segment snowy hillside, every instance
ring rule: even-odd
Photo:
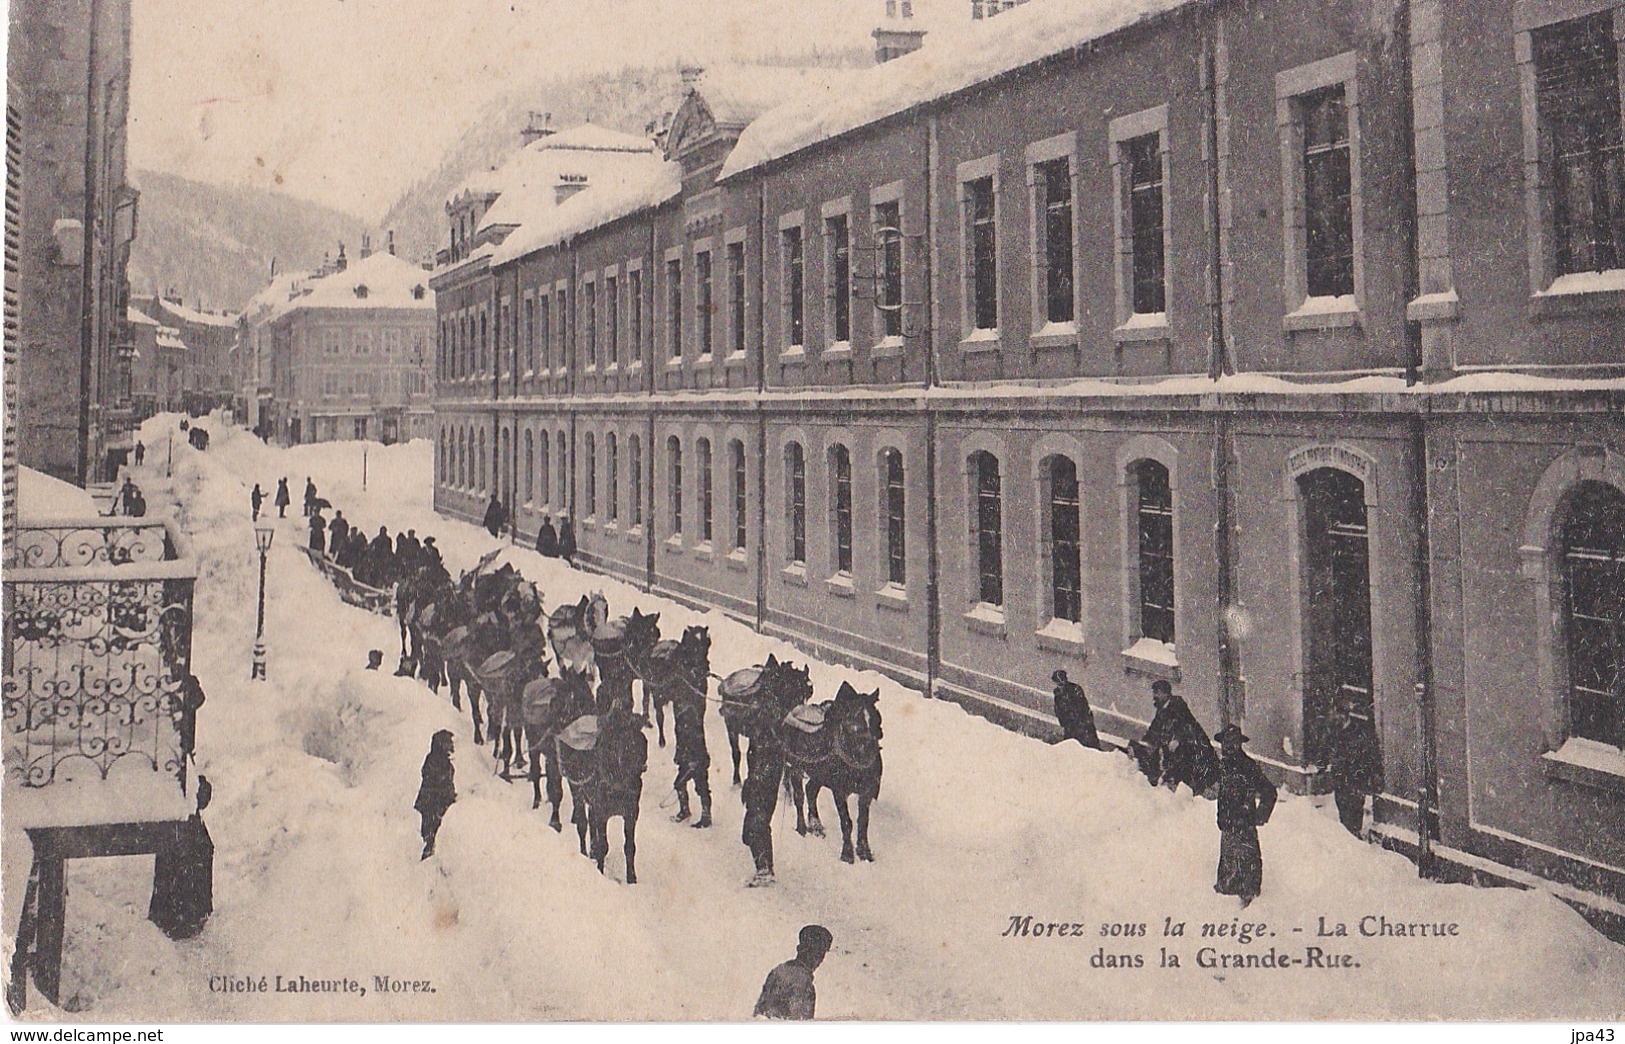
[[[247,489],[286,477],[296,492],[307,475],[355,523],[434,534],[454,572],[498,545],[483,530],[434,517],[430,505],[431,445],[338,444],[277,450],[215,423],[207,454],[176,441],[174,481],[163,479],[164,449],[174,418],[156,418],[143,429],[152,465],[137,475],[156,511],[174,503],[201,556],[194,660],[209,697],[198,722],[200,769],[215,783],[216,915],[198,940],[173,945],[144,919],[150,859],[73,863],[64,993],[98,1019],[400,1020],[733,1019],[747,1017],[767,969],[791,955],[797,928],[812,920],[831,927],[836,945],[817,977],[820,1017],[976,1019],[1618,1017],[1625,1012],[1625,953],[1550,896],[1419,882],[1409,861],[1348,837],[1329,808],[1287,795],[1262,833],[1265,893],[1246,911],[1211,890],[1218,842],[1212,802],[1148,787],[1123,756],[1035,742],[874,676],[814,662],[816,692],[827,699],[842,678],[883,693],[885,779],[871,830],[878,862],[848,867],[837,860],[838,839],[798,838],[786,804],[774,820],[779,885],[746,891],[750,867],[720,719],[709,716],[717,826],[708,832],[672,823],[671,752],[651,744],[638,837],[639,886],[622,884],[618,826],[611,829],[610,875],[601,877],[531,806],[529,784],[496,779],[488,751],[474,748],[468,717],[414,681],[361,671],[370,647],[396,662],[395,624],[345,605],[297,550],[305,535],[293,517],[279,523],[268,576],[269,683],[248,683],[256,574]],[[658,610],[667,636],[692,622],[710,625],[716,674],[796,651],[714,613],[700,614],[518,549],[504,555],[540,586],[548,606],[602,589],[615,612]],[[413,799],[431,733],[455,730],[458,801],[446,817],[436,856],[421,864]],[[367,995],[224,991],[220,983],[279,976],[357,979]],[[1200,967],[1220,957],[1306,956],[1308,946],[1350,957],[1341,969]],[[1381,917],[1394,924],[1458,925],[1454,938],[1362,937]],[[378,995],[374,975],[433,981],[433,993]],[[15,869],[27,840],[7,836],[7,925],[15,925]],[[1011,931],[1012,919],[1031,915],[1027,935]]]

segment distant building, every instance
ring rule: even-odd
[[[153,298],[138,299],[137,303],[154,318],[177,331],[184,346],[178,394],[168,407],[200,415],[213,409],[231,406],[236,389],[233,372],[238,332],[238,315],[207,310],[198,305],[189,308],[174,291]]]
[[[242,319],[242,366],[253,375],[254,401],[246,420],[265,436],[287,444],[368,438],[388,443],[430,436],[433,427],[435,295],[429,287],[429,273],[385,250],[349,264],[341,245],[338,258],[317,271],[278,278],[251,301]]]
[[[110,477],[133,445],[124,318],[128,297],[126,266],[136,227],[137,192],[126,180],[130,0],[15,0],[10,9],[7,229],[17,254],[6,283],[15,324],[7,329],[8,370],[15,375],[15,447],[21,463],[78,485]]]
[[[971,0],[972,19],[979,19],[989,18],[1027,2],[1027,0]]]

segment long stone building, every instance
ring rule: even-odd
[[[1347,693],[1375,714],[1384,764],[1376,834],[1438,873],[1543,886],[1603,918],[1625,915],[1625,248],[1621,0],[1146,0],[1138,5],[1039,0],[943,34],[912,53],[740,117],[734,94],[693,83],[661,141],[665,162],[638,182],[587,191],[521,225],[482,260],[481,280],[441,307],[435,503],[445,513],[474,520],[492,492],[510,503],[526,540],[544,514],[574,518],[585,565],[694,604],[713,606],[818,653],[885,672],[1013,727],[1053,735],[1049,675],[1061,667],[1087,686],[1102,732],[1120,741],[1146,728],[1153,680],[1169,680],[1208,727],[1240,722],[1268,771],[1297,791],[1323,791],[1334,697]]]

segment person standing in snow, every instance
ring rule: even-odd
[[[1369,706],[1349,692],[1338,694],[1336,702],[1341,720],[1340,727],[1332,738],[1328,769],[1340,822],[1353,836],[1362,837],[1367,797],[1378,793],[1382,776],[1380,750]]]
[[[792,1020],[812,1020],[815,1016],[816,994],[813,974],[822,963],[833,943],[832,933],[821,925],[806,925],[800,930],[796,956],[774,968],[766,978],[754,1010],[755,1017]]]
[[[772,817],[776,809],[785,767],[785,754],[776,729],[769,728],[753,733],[746,753],[747,775],[741,789],[741,796],[745,809],[741,835],[742,842],[751,850],[756,873],[748,883],[749,888],[771,885],[775,879],[772,830]]]
[[[314,513],[316,509],[317,489],[310,477],[307,476],[307,481],[304,493],[304,512],[307,517]]]
[[[135,466],[139,467],[143,465],[145,454],[145,447],[143,442],[138,441],[134,449],[134,460]]]
[[[484,518],[484,526],[493,538],[497,538],[501,536],[506,527],[508,520],[507,512],[497,495],[493,494],[490,499]]]
[[[432,737],[430,750],[426,756],[421,769],[421,784],[414,807],[421,814],[421,832],[424,842],[421,858],[425,860],[434,853],[437,833],[446,812],[455,801],[454,772],[450,756],[454,753],[454,736],[449,730],[439,730]]]
[[[1233,722],[1214,736],[1222,751],[1218,784],[1217,821],[1221,837],[1215,892],[1240,897],[1244,909],[1261,893],[1262,860],[1257,828],[1267,823],[1277,800],[1277,789],[1260,768],[1243,750],[1243,744],[1249,740]]]
[[[317,511],[311,515],[309,525],[309,545],[310,549],[323,554],[326,549],[326,540],[325,535],[326,523],[320,512]]]
[[[257,522],[265,498],[259,484],[255,483],[250,496],[252,512],[252,521]]]
[[[283,477],[279,481],[275,495],[274,502],[278,510],[278,518],[286,518],[286,510],[291,501],[287,478]]]
[[[378,533],[371,542],[366,559],[367,577],[363,582],[380,589],[387,588],[394,583],[395,563],[393,542],[389,536],[386,527],[380,526]]]
[[[537,534],[535,549],[542,557],[551,558],[559,557],[559,539],[549,516],[544,515]]]
[[[576,539],[571,519],[566,515],[561,522],[558,541],[558,550],[559,556],[572,566],[577,549]]]
[[[1058,669],[1052,673],[1052,680],[1055,684],[1054,695],[1055,712],[1066,740],[1074,740],[1088,748],[1098,749],[1100,744],[1091,708],[1082,686],[1069,680],[1065,670]]]
[[[1142,741],[1131,744],[1131,749],[1154,784],[1160,781],[1173,790],[1183,782],[1199,795],[1210,788],[1219,777],[1219,761],[1205,732],[1183,699],[1174,693],[1169,681],[1158,679],[1152,686],[1155,714]]]
[[[334,557],[337,558],[339,551],[347,545],[350,527],[349,522],[344,517],[341,510],[336,510],[334,518],[329,526],[329,543],[334,552]]]

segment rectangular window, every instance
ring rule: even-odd
[[[584,459],[583,459],[586,507],[586,514],[589,519],[595,517],[597,512],[596,462],[595,437],[590,431],[584,438]]]
[[[643,524],[643,471],[641,457],[641,442],[637,436],[632,436],[629,443],[630,513],[630,520],[633,527]]]
[[[850,453],[844,446],[836,445],[831,452],[831,462],[833,538],[836,573],[850,575],[853,570],[852,478]]]
[[[712,338],[714,313],[713,306],[713,285],[712,256],[710,251],[702,251],[695,254],[696,293],[696,320],[699,356],[704,359],[712,354],[713,344]]]
[[[886,451],[884,461],[885,504],[888,571],[888,582],[900,586],[906,585],[906,497],[903,461],[900,452],[894,449]]]
[[[683,531],[682,462],[682,453],[680,440],[675,436],[668,438],[668,450],[669,514],[671,521],[671,535],[680,537]]]
[[[731,444],[732,470],[733,536],[733,550],[742,550],[746,547],[747,533],[747,478],[745,448],[742,441],[734,440]]]
[[[846,214],[831,216],[825,222],[827,293],[831,307],[831,341],[846,344],[851,340],[851,287],[849,222]]]
[[[713,539],[713,472],[710,440],[701,438],[697,445],[700,474],[700,502],[701,541],[709,545]]]
[[[1536,32],[1533,36],[1538,113],[1543,133],[1542,163],[1550,182],[1555,276],[1625,268],[1625,141],[1622,137],[1619,61],[1613,27],[1614,11],[1603,12]]]
[[[672,259],[666,262],[668,351],[670,359],[681,359],[683,330],[682,315],[682,263],[680,259]]]
[[[999,463],[993,455],[984,451],[976,454],[973,464],[973,476],[975,483],[975,502],[976,534],[975,547],[978,575],[978,598],[980,602],[992,606],[1003,606],[1002,549],[1002,496]]]
[[[998,276],[996,209],[993,177],[984,177],[964,184],[964,220],[966,229],[967,311],[975,330],[995,330],[998,326],[997,280]]]
[[[732,243],[727,246],[727,259],[730,300],[732,352],[737,355],[744,355],[746,342],[746,281],[744,243]]]
[[[900,204],[896,201],[879,204],[874,208],[876,263],[876,298],[881,334],[887,338],[897,338],[902,336],[902,302],[903,284]]]
[[[1058,456],[1052,459],[1049,469],[1051,612],[1054,619],[1075,622],[1081,621],[1080,499],[1076,468],[1070,457]]]
[[[804,451],[800,443],[790,443],[786,450],[787,492],[787,512],[789,516],[789,542],[788,553],[791,564],[804,566],[806,559],[806,484]]]
[[[538,314],[537,338],[539,347],[541,367],[545,370],[551,367],[551,301],[550,296],[543,294],[537,298]]]
[[[781,248],[783,263],[784,321],[786,345],[790,347],[804,346],[805,305],[804,280],[804,245],[801,227],[791,227],[781,231]]]
[[[1173,508],[1168,469],[1156,461],[1142,461],[1136,467],[1137,517],[1140,636],[1173,645],[1175,638]]]
[[[525,368],[527,373],[534,373],[536,365],[536,344],[537,330],[536,301],[533,296],[526,296],[525,301],[525,347],[526,357]]]
[[[613,432],[606,436],[607,504],[608,521],[615,523],[619,517],[619,505],[618,442]]]
[[[1342,296],[1354,294],[1354,252],[1350,134],[1344,87],[1340,83],[1305,95],[1298,101],[1302,119],[1306,279],[1308,296]]]
[[[558,481],[558,494],[557,505],[569,511],[571,507],[568,445],[565,431],[559,431],[556,436],[556,465]]]
[[[634,269],[627,272],[627,286],[629,302],[628,315],[629,322],[628,337],[628,364],[642,359],[643,326],[642,321],[642,269]]]
[[[1153,314],[1166,312],[1164,237],[1165,220],[1163,170],[1159,134],[1153,133],[1124,142],[1122,146],[1128,177],[1128,218],[1131,253],[1132,311],[1137,314]]]
[[[557,367],[561,373],[569,368],[568,338],[569,320],[569,300],[567,292],[561,288],[556,293]]]
[[[606,335],[607,365],[611,367],[618,367],[620,362],[619,330],[619,279],[614,276],[607,276],[605,280],[605,298],[604,302]]]
[[[585,365],[589,367],[597,367],[599,360],[597,337],[597,288],[595,283],[589,282],[583,286],[583,313],[580,318],[582,330],[582,353]]]
[[[1042,288],[1044,295],[1045,318],[1048,323],[1071,323],[1074,319],[1073,216],[1070,162],[1064,158],[1041,164],[1036,172],[1040,193],[1041,218],[1038,226],[1042,237]]]

